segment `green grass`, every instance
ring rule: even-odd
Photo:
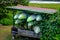
[[[12,40],[12,39],[11,35],[9,35],[4,39],[7,40]]]
[[[32,6],[44,8],[50,8],[59,10],[60,8],[60,4],[38,4],[30,3],[29,6]]]

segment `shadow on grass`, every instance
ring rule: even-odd
[[[4,39],[7,40],[12,40],[12,36],[10,35],[9,35]]]

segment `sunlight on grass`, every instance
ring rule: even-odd
[[[29,6],[32,6],[44,8],[50,8],[59,10],[60,8],[60,4],[38,4],[30,3]]]

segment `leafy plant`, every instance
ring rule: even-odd
[[[29,2],[29,0],[19,0],[19,3],[22,5],[28,6]]]
[[[12,20],[8,19],[9,18],[5,18],[1,20],[1,22],[0,20],[1,24],[6,25],[11,25],[12,24]]]
[[[60,34],[60,29],[58,25],[57,19],[58,15],[56,15],[60,13],[55,13],[57,14],[49,15],[50,16],[49,19],[44,20],[44,22],[41,22],[40,27],[41,25],[40,29],[41,27],[41,34],[42,32],[41,39],[42,40],[58,40],[56,39],[60,40],[59,39],[59,35],[57,38],[57,39],[54,38],[56,38],[55,36],[59,34]]]
[[[28,5],[28,0],[16,0],[18,1],[16,2],[17,1],[11,0],[13,1],[9,0],[9,3],[8,0],[0,0],[0,4],[1,2],[0,7],[0,18],[1,22],[0,23],[6,25],[4,24],[9,24],[13,22],[11,21],[12,19],[12,11],[6,9],[6,6],[13,6],[18,4],[17,2],[20,2],[18,3],[22,5]],[[4,22],[3,23],[3,21],[4,21]],[[10,23],[9,22],[10,20]]]
[[[54,37],[56,40],[60,40],[60,34],[56,34],[56,36]]]

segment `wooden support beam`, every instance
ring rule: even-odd
[[[25,36],[35,38],[40,38],[40,34],[35,34],[33,31],[25,30],[18,29],[18,35],[21,36]]]

